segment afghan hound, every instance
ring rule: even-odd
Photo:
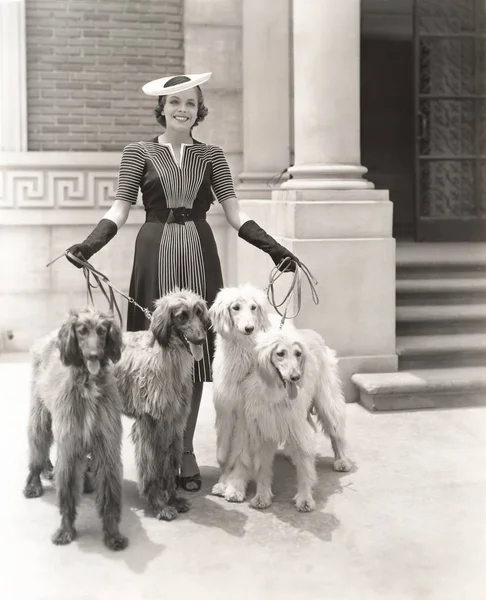
[[[124,348],[121,359],[115,366],[115,375],[123,406],[123,414],[135,419],[132,429],[132,438],[134,442],[140,492],[158,519],[171,521],[176,517],[178,512],[186,512],[191,505],[187,500],[176,495],[176,477],[182,461],[183,447],[183,436],[189,412],[193,385],[192,375],[194,360],[202,359],[202,348],[209,325],[209,317],[206,302],[197,294],[189,290],[176,290],[156,300],[149,330],[124,333]]]
[[[314,430],[309,422],[309,413],[314,408],[319,422],[331,441],[335,457],[334,468],[339,471],[349,470],[350,464],[345,455],[344,427],[345,421],[345,405],[338,373],[335,353],[326,346],[321,336],[312,330],[288,329],[260,332],[255,348],[256,366],[244,380],[241,387],[244,400],[244,419],[239,419],[235,441],[235,462],[222,487],[217,491],[229,501],[240,502],[244,500],[248,483],[252,478],[257,482],[256,494],[250,503],[252,507],[261,509],[270,506],[272,499],[272,470],[275,453],[280,443],[288,444],[291,457],[297,471],[297,493],[294,499],[297,509],[303,512],[310,512],[316,507],[312,492],[316,481],[315,459],[316,455]]]
[[[54,440],[57,445],[57,460],[54,474],[61,520],[61,524],[51,540],[57,545],[69,544],[76,536],[75,521],[86,466],[86,455],[91,452],[91,466],[96,494],[96,502],[102,522],[105,544],[112,550],[125,549],[129,541],[119,531],[122,507],[122,469],[121,452],[122,436],[121,403],[111,365],[120,359],[122,343],[121,330],[111,316],[90,309],[79,312],[72,311],[69,318],[61,328],[35,344],[32,349],[33,369],[28,437],[30,450],[29,473],[24,491],[26,498],[40,497],[43,492],[40,474],[49,464],[49,450]]]
[[[264,292],[249,284],[236,287],[227,287],[219,291],[209,311],[213,329],[216,333],[215,350],[213,365],[213,400],[216,416],[217,450],[217,458],[221,471],[219,482],[213,487],[213,493],[219,495],[220,490],[224,489],[224,482],[234,462],[233,442],[236,434],[236,421],[242,417],[243,400],[241,385],[244,379],[254,368],[254,350],[256,335],[260,332],[270,328],[271,322],[267,312]]]

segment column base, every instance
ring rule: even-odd
[[[312,165],[298,165],[290,167],[288,171],[292,178],[282,184],[281,188],[290,190],[323,189],[370,189],[374,188],[374,183],[361,178],[367,171],[366,167],[354,165],[338,165],[314,164]]]
[[[244,172],[239,175],[240,183],[237,188],[238,195],[243,198],[252,199],[264,199],[271,198],[272,191],[281,187],[282,182],[288,180],[288,173],[274,172]]]
[[[297,328],[317,330],[340,359],[340,370],[347,402],[356,401],[358,396],[350,377],[357,372],[395,372],[399,366],[396,355],[395,272],[395,241],[392,236],[392,206],[386,190],[301,191],[279,189],[270,201],[242,201],[242,209],[282,244],[294,253],[310,270],[318,282],[316,290],[319,297],[319,304],[315,305],[306,279],[302,278],[302,304],[299,315],[293,321]],[[266,287],[273,264],[269,256],[239,239],[238,244],[238,283],[250,282],[261,288]],[[276,301],[282,301],[292,282],[292,276],[286,273],[276,283]],[[287,313],[294,316],[297,306],[292,301]]]

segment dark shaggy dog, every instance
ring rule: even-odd
[[[194,360],[202,359],[202,347],[210,321],[206,304],[200,296],[188,290],[177,290],[157,299],[149,330],[124,333],[124,348],[121,359],[115,366],[115,375],[123,405],[124,414],[135,419],[132,430],[139,480],[139,489],[158,519],[173,520],[179,512],[186,512],[190,506],[188,501],[176,495],[175,478],[182,462],[183,435],[188,417],[193,385],[192,374]]]
[[[28,432],[30,451],[29,473],[24,491],[26,498],[39,497],[43,491],[40,474],[49,463],[49,450],[54,438],[57,445],[57,459],[55,471],[55,480],[62,523],[52,538],[55,544],[69,544],[76,535],[74,524],[86,466],[86,453],[91,452],[91,466],[99,515],[102,520],[105,544],[112,550],[123,550],[129,542],[119,531],[122,499],[122,478],[121,445],[122,436],[121,403],[110,363],[120,360],[122,341],[120,329],[111,317],[92,310],[86,310],[78,313],[72,312],[70,318],[60,329],[36,344],[33,349],[33,374],[30,418]]]

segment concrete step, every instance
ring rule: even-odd
[[[430,243],[398,242],[396,249],[397,279],[452,278],[476,277],[486,279],[486,244],[482,243]]]
[[[396,331],[398,336],[453,334],[486,332],[486,304],[468,304],[464,305],[422,305],[396,306]]]
[[[463,278],[454,278],[398,279],[396,282],[396,291],[397,305],[422,305],[427,304],[431,305],[444,304],[466,304],[482,302],[486,303],[486,278],[478,277]]]
[[[454,261],[438,260],[434,263],[424,262],[408,262],[404,261],[396,264],[396,279],[425,279],[462,278],[466,277],[471,278],[484,278],[486,274],[486,263],[459,263]]]
[[[437,369],[418,369],[405,372],[369,374],[356,374],[352,376],[352,380],[359,389],[361,403],[371,411],[400,410],[486,405],[486,367],[475,368]]]
[[[399,360],[399,370],[405,370],[421,368],[426,369],[474,366],[486,366],[486,336],[482,333],[474,334],[404,336],[398,336],[396,349]]]

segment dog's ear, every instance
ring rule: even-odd
[[[163,296],[155,302],[155,310],[152,315],[150,329],[154,337],[162,347],[168,346],[172,330],[173,320],[172,312],[168,302]]]
[[[257,368],[258,372],[264,381],[269,385],[273,384],[277,373],[272,361],[272,354],[276,344],[274,343],[260,343],[255,347],[257,362]]]
[[[60,351],[60,355],[62,363],[67,366],[81,366],[83,362],[78,343],[75,328],[78,314],[72,311],[70,317],[62,326],[58,335],[58,346]]]
[[[305,374],[306,363],[308,351],[306,346],[304,344],[300,344],[301,355],[300,360],[301,378],[301,382],[304,380]]]
[[[106,358],[110,360],[114,363],[118,362],[120,359],[123,346],[122,332],[120,326],[112,319],[111,319],[105,323],[107,330],[106,345],[105,350]]]
[[[260,331],[268,331],[271,326],[271,322],[265,305],[259,302],[256,302],[259,321]]]
[[[209,329],[211,325],[210,313],[209,312],[206,301],[201,301],[198,305],[198,306],[201,310],[202,314],[202,322],[205,330]]]
[[[221,335],[228,334],[232,325],[230,311],[228,303],[224,298],[224,295],[220,294],[219,293],[209,310],[209,314],[214,331]]]

